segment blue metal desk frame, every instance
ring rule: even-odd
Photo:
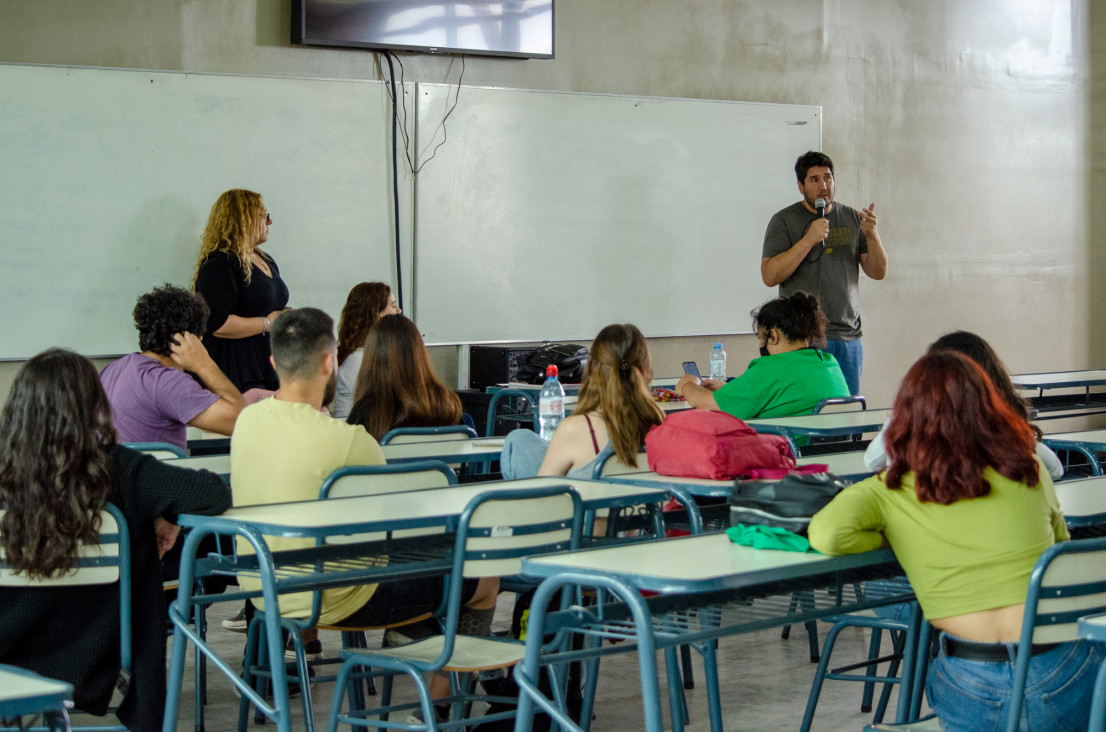
[[[183,547],[178,595],[169,612],[175,628],[163,730],[173,732],[176,728],[187,647],[189,640],[267,716],[274,719],[279,732],[292,732],[279,611],[266,613],[266,633],[274,702],[270,706],[251,688],[246,687],[236,671],[207,645],[201,635],[187,625],[195,606],[261,596],[269,609],[279,608],[278,594],[447,573],[451,564],[445,542],[435,542],[438,537],[419,536],[401,540],[390,538],[392,532],[413,528],[442,527],[448,534],[454,531],[465,505],[477,495],[530,485],[570,485],[580,492],[586,511],[664,502],[670,494],[666,491],[563,478],[540,478],[400,493],[232,508],[222,516],[181,515],[177,522],[190,530]],[[208,597],[191,595],[197,578],[209,574],[249,574],[261,580],[262,590],[227,593]],[[335,544],[274,553],[268,547],[265,536],[325,539],[332,536],[384,532],[388,539],[357,544]],[[241,537],[253,547],[254,555],[196,557],[200,541],[210,533]],[[406,564],[397,561],[414,544],[419,555]],[[654,511],[656,536],[664,534],[660,511]],[[372,559],[387,553],[390,562],[383,566]],[[342,559],[339,569],[326,562]]]
[[[844,585],[875,578],[902,574],[891,549],[837,557],[751,549],[732,544],[723,533],[672,539],[633,546],[613,547],[524,559],[523,572],[545,578],[532,601],[525,658],[514,674],[521,690],[516,732],[527,732],[535,705],[570,730],[582,730],[568,718],[560,704],[539,693],[536,683],[539,665],[581,660],[597,663],[600,655],[638,650],[646,731],[659,732],[662,728],[655,652],[665,650],[669,674],[675,672],[675,655],[668,650],[679,644],[692,643],[704,656],[712,731],[723,729],[714,657],[714,640],[724,636],[914,599],[910,592],[880,597],[846,596]],[[548,602],[559,589],[576,587],[598,588],[601,600],[597,607],[547,613]],[[769,598],[782,595],[779,607],[788,608],[791,590],[827,586],[831,591],[819,606],[776,612]],[[572,633],[582,633],[591,643],[583,651],[542,654],[542,635],[555,632],[564,649]],[[751,620],[726,625],[721,608],[738,599],[737,615],[749,607]],[[670,688],[669,699],[673,729],[683,729],[679,694]],[[921,697],[916,688],[912,694],[900,694],[899,718],[904,720]],[[916,649],[908,649],[903,669],[914,669]],[[604,648],[601,640],[617,636],[627,642]],[[753,607],[765,600],[768,613],[753,616]],[[647,599],[642,591],[660,593]],[[617,601],[604,603],[606,593]],[[586,705],[582,719],[590,719]]]

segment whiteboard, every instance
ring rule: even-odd
[[[165,282],[189,287],[195,270],[200,236],[212,203],[223,190],[239,187],[260,191],[274,220],[265,249],[274,256],[291,291],[292,306],[316,305],[337,318],[349,288],[361,280],[384,280],[396,286],[392,200],[390,104],[382,82],[280,78],[0,64],[0,154],[5,173],[0,179],[0,308],[0,358],[26,358],[50,346],[64,346],[92,356],[136,351],[138,338],[130,315],[137,296]],[[412,182],[400,169],[403,241],[411,242]]]
[[[821,107],[464,87],[446,128],[447,140],[416,179],[416,318],[429,343],[588,339],[609,322],[634,322],[649,336],[720,334],[751,331],[749,312],[776,293],[762,284],[759,271],[764,230],[772,214],[799,198],[793,170],[798,155],[821,146]],[[417,87],[417,149],[425,159],[442,137],[440,123],[454,98],[456,87],[421,83]]]

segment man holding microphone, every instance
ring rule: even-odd
[[[761,269],[762,278],[766,286],[779,286],[779,295],[785,297],[801,290],[816,295],[827,318],[827,342],[825,350],[835,356],[844,374],[851,393],[859,395],[863,356],[858,290],[859,269],[874,281],[884,279],[889,259],[878,232],[874,203],[860,211],[834,201],[833,161],[824,153],[809,151],[796,160],[795,171],[802,200],[776,213],[768,224],[763,245]]]

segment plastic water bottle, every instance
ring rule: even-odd
[[[565,391],[558,378],[558,369],[556,365],[549,364],[546,369],[546,379],[540,393],[539,404],[539,435],[547,442],[551,440],[554,432],[565,416],[564,407]]]
[[[726,353],[722,348],[722,343],[716,342],[710,356],[710,378],[714,380],[724,380],[726,377]]]

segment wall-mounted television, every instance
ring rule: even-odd
[[[554,58],[554,0],[292,0],[292,44],[306,45],[532,58]]]

